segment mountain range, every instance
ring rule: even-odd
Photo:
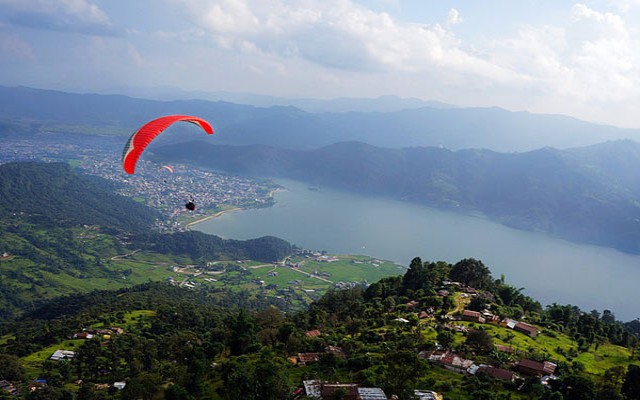
[[[70,132],[121,137],[124,142],[129,134],[147,120],[165,114],[191,114],[210,119],[217,133],[205,143],[194,143],[203,134],[184,123],[171,127],[175,134],[163,135],[149,147],[145,156],[165,162],[181,161],[238,173],[285,177],[304,181],[316,186],[327,186],[414,202],[452,210],[483,215],[512,227],[547,233],[572,240],[614,247],[632,253],[640,253],[639,179],[636,173],[640,166],[639,144],[632,140],[605,141],[609,138],[637,138],[639,131],[598,125],[558,115],[542,115],[491,108],[422,107],[386,112],[335,112],[313,113],[289,106],[260,107],[218,101],[190,100],[156,101],[117,95],[78,94],[19,87],[0,87],[0,137],[29,138],[43,132]]]
[[[229,145],[262,144],[291,149],[309,149],[346,141],[360,141],[379,147],[400,148],[412,146],[439,146],[453,150],[476,148],[505,152],[523,152],[545,147],[565,148],[589,145],[613,139],[640,139],[640,130],[594,124],[564,116],[513,112],[498,108],[466,108],[434,106],[417,108],[408,104],[402,110],[389,106],[394,111],[382,112],[310,112],[291,106],[259,107],[220,101],[189,100],[158,101],[115,95],[80,94],[20,87],[0,87],[0,136],[23,135],[46,131],[76,132],[112,135],[128,135],[148,120],[165,114],[189,114],[208,119],[216,131],[216,142]],[[184,132],[193,132],[189,129],[175,127]],[[385,104],[382,98],[377,104]]]

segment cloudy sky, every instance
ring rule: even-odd
[[[640,0],[598,0],[578,2],[561,0],[93,0],[0,0],[0,84],[94,92],[116,88],[169,86],[188,90],[244,92],[299,98],[374,97],[385,95],[420,98],[465,106],[497,106],[512,110],[562,114],[618,126],[640,128]]]

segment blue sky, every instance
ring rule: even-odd
[[[561,0],[475,0],[457,1],[433,0],[7,0],[0,0],[0,84],[10,86],[20,85],[97,93],[119,87],[145,87],[168,86],[187,90],[246,92],[296,98],[374,97],[390,94],[439,101],[465,106],[497,106],[512,110],[562,114],[618,126],[640,128],[640,0],[604,0],[576,2]]]

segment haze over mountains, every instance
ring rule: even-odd
[[[502,152],[523,152],[545,147],[564,148],[589,145],[616,139],[640,139],[640,130],[619,128],[589,123],[565,116],[532,114],[525,112],[512,112],[497,108],[442,108],[426,107],[387,112],[340,112],[310,113],[294,107],[277,106],[266,108],[218,101],[190,100],[160,101],[140,99],[117,95],[76,94],[19,87],[0,87],[0,122],[5,132],[33,132],[35,128],[39,130],[71,130],[86,133],[115,134],[128,135],[146,120],[165,114],[193,114],[210,120],[216,131],[216,143],[232,145],[262,144],[292,149],[310,149],[344,141],[361,141],[375,146],[395,148],[414,146],[440,146],[453,150],[475,148],[489,149]]]
[[[392,95],[380,96],[376,98],[367,98],[345,97],[330,99],[298,98],[286,98],[250,93],[240,93],[221,91],[210,92],[200,91],[187,91],[180,88],[167,86],[146,88],[123,86],[101,91],[100,94],[112,94],[163,101],[172,100],[185,100],[198,99],[212,101],[220,101],[250,105],[258,107],[287,106],[293,106],[308,112],[318,113],[327,112],[348,112],[352,111],[369,112],[387,112],[427,107],[444,109],[457,107],[453,105],[436,101],[426,101],[416,98],[403,98]]]

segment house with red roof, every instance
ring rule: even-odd
[[[305,335],[309,337],[316,337],[321,335],[321,331],[317,329],[313,330],[312,330],[305,332]]]
[[[556,364],[546,361],[540,362],[528,359],[523,359],[518,361],[515,366],[516,370],[526,375],[531,375],[536,376],[553,375],[557,366]]]
[[[482,372],[496,379],[508,381],[514,381],[519,377],[515,372],[503,369],[498,368],[490,365],[481,365],[476,372],[477,373]]]
[[[513,328],[513,329],[517,331],[525,334],[531,337],[535,337],[537,336],[539,332],[537,328],[535,326],[521,322],[517,322]]]
[[[485,319],[480,312],[468,310],[463,310],[462,317],[461,315],[462,320],[467,321],[481,323],[485,323]]]

